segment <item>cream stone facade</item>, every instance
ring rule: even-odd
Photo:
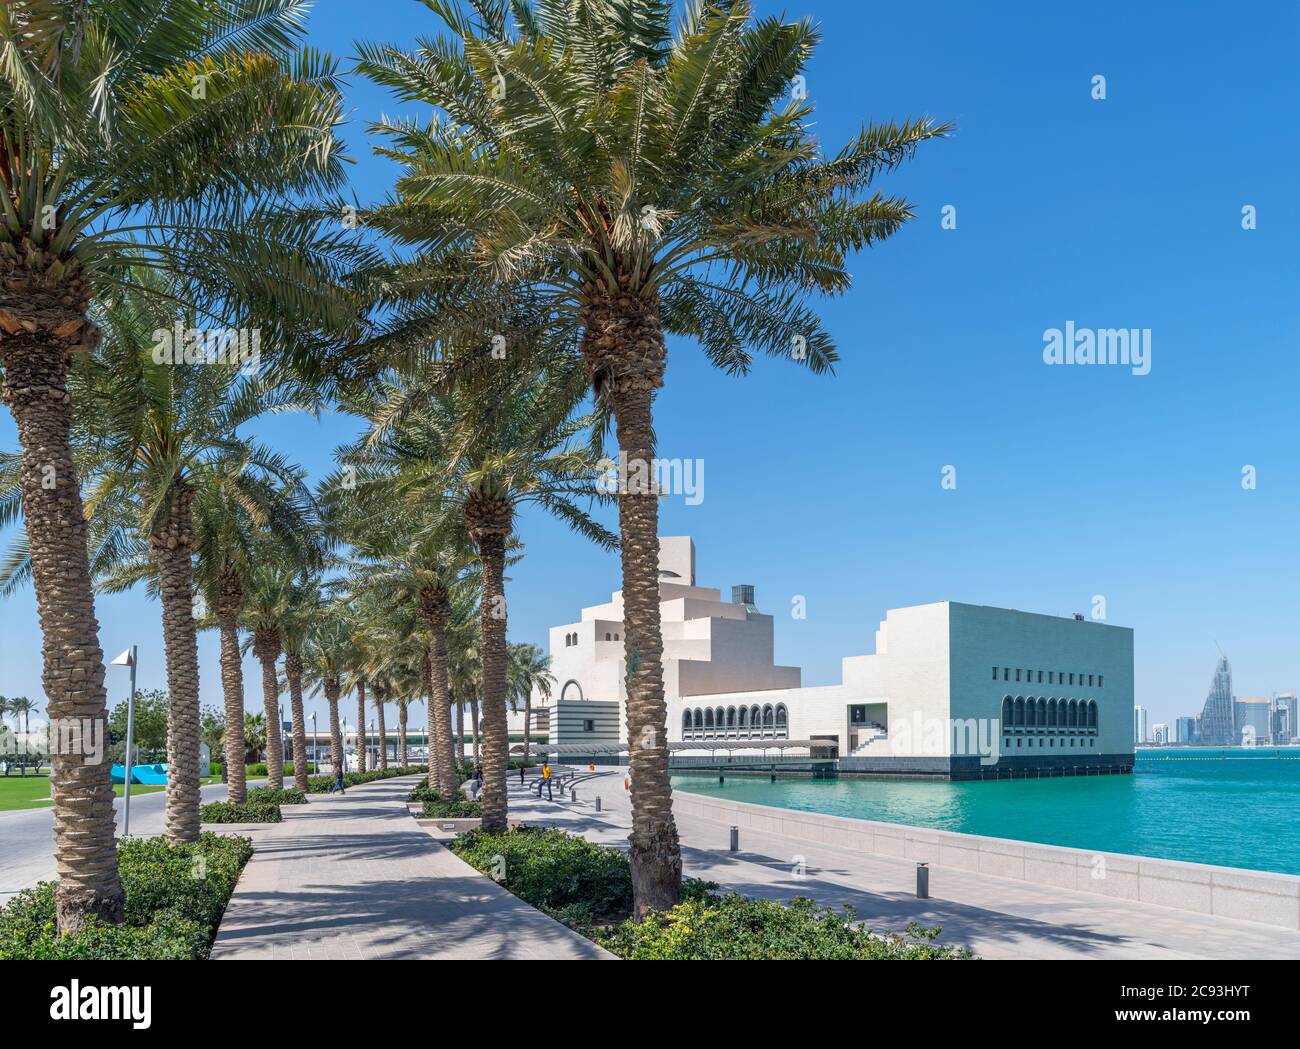
[[[730,603],[716,590],[695,585],[695,547],[688,537],[661,538],[661,604],[665,645],[665,684],[670,742],[696,743],[706,752],[714,742],[754,743],[753,753],[761,753],[766,740],[809,740],[812,754],[838,757],[840,772],[979,778],[1006,773],[1047,774],[1130,771],[1133,763],[1133,630],[1098,622],[947,601],[890,610],[876,629],[874,653],[843,658],[840,684],[801,688],[799,668],[774,665],[773,619],[757,611],[751,586],[736,586]],[[620,713],[625,710],[622,602],[617,592],[609,603],[583,609],[581,620],[550,630],[556,698],[574,706],[565,723],[584,724],[578,701],[617,701]],[[568,742],[554,718],[551,742]],[[627,739],[624,715],[619,739]]]

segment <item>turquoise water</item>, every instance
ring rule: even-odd
[[[679,789],[733,800],[858,818],[1080,848],[1271,871],[1300,875],[1300,750],[1152,750],[1139,752],[1133,775],[969,782],[846,780],[815,781],[733,777],[720,786],[715,776],[674,775],[673,784]]]

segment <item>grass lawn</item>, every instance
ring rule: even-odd
[[[34,774],[30,772],[24,777],[14,772],[7,776],[0,775],[0,811],[4,811],[44,807],[51,804],[48,773]],[[163,785],[148,785],[132,784],[132,796],[165,790]],[[115,783],[114,790],[119,797],[124,793],[124,785]],[[201,779],[204,784],[219,782],[220,777],[209,777]]]

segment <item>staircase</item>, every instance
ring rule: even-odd
[[[866,756],[871,746],[881,740],[888,738],[888,733],[884,726],[877,723],[872,723],[858,729],[859,744],[852,752],[852,756]]]

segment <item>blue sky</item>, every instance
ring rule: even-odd
[[[704,502],[666,501],[661,531],[695,536],[702,585],[755,584],[759,607],[776,615],[777,661],[803,666],[806,685],[838,681],[840,656],[870,651],[875,625],[887,608],[945,598],[1067,615],[1106,597],[1108,621],[1136,629],[1137,698],[1158,722],[1201,709],[1219,643],[1232,659],[1239,696],[1300,688],[1295,523],[1300,512],[1296,412],[1300,214],[1294,201],[1300,149],[1292,115],[1300,109],[1293,51],[1300,14],[1245,2],[1216,17],[1194,5],[1138,11],[1131,5],[875,4],[823,1],[760,10],[819,20],[825,39],[806,76],[824,147],[836,150],[863,122],[926,115],[958,122],[953,139],[931,145],[880,185],[915,201],[917,221],[853,263],[855,289],[822,309],[843,357],[835,377],[813,377],[788,364],[764,361],[744,380],[714,373],[692,344],[670,342],[667,384],[656,405],[661,455],[704,459]],[[618,585],[618,561],[533,513],[519,521],[528,554],[510,579],[510,637],[545,644],[547,625],[571,620]],[[311,42],[349,59],[356,38],[405,41],[436,30],[434,17],[413,0],[321,1],[312,22]],[[1083,328],[1151,328],[1152,368],[1144,377],[1118,367],[1046,367],[1042,332],[1070,321]],[[41,696],[38,633],[30,590],[0,605],[0,694]],[[145,688],[164,683],[157,607],[141,594],[99,599],[105,656],[139,642]],[[383,93],[353,79],[349,91],[355,193],[365,202],[383,194],[392,169],[368,155],[365,122],[395,108]],[[340,420],[277,419],[258,428],[320,477],[349,427]],[[204,704],[221,705],[215,636],[201,639]],[[261,708],[251,660],[246,684],[249,709]],[[111,669],[111,699],[123,697],[125,672]],[[1242,206],[1257,208],[1258,229],[1241,229]],[[941,229],[943,206],[956,206],[957,229]],[[17,446],[7,413],[0,422],[0,442]],[[807,619],[790,618],[794,596],[807,599]],[[1257,489],[1241,487],[1244,465],[1257,468]],[[944,466],[956,467],[956,490],[940,487]],[[1090,97],[1096,74],[1106,76],[1106,99]]]

